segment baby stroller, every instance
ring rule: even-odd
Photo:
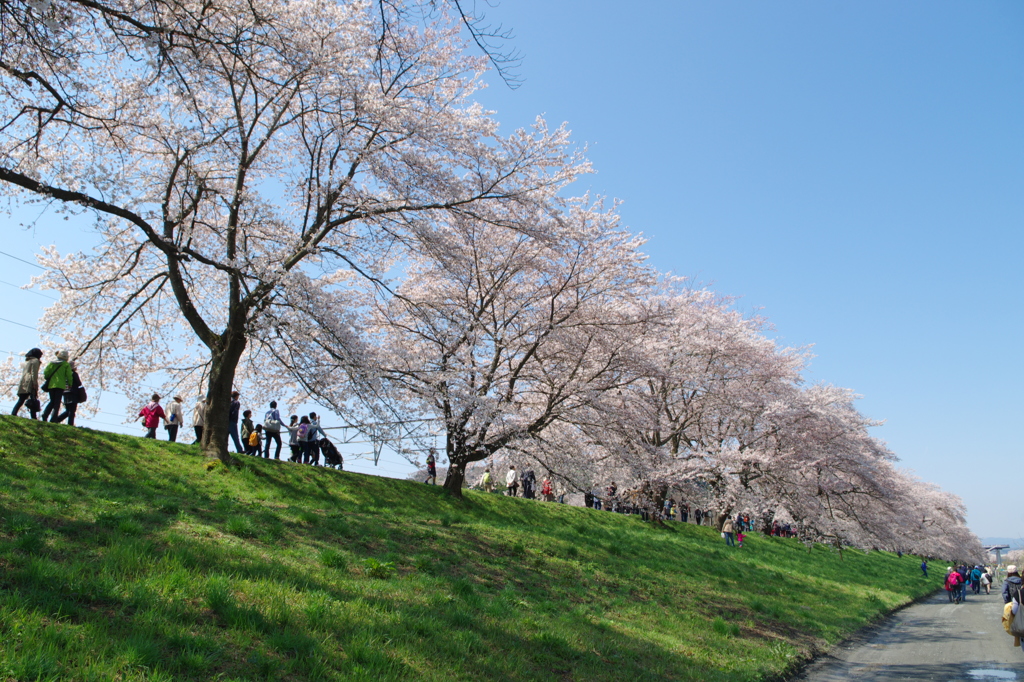
[[[318,444],[323,455],[325,466],[334,467],[340,470],[343,469],[343,458],[332,441],[325,437],[319,440]]]

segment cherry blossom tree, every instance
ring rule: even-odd
[[[459,496],[467,465],[540,436],[555,423],[569,421],[596,397],[616,389],[628,373],[632,349],[646,321],[641,304],[653,277],[638,249],[641,240],[617,228],[616,214],[583,198],[504,216],[507,223],[521,226],[518,230],[499,230],[473,216],[452,214],[427,229],[434,238],[404,263],[403,277],[393,291],[381,289],[366,323],[376,357],[372,364],[378,368],[378,396],[397,419],[432,418],[442,425],[449,468],[444,487]],[[317,397],[333,405],[350,399],[349,387],[332,382],[316,389]],[[342,367],[351,363],[329,348],[324,348]]]
[[[46,312],[41,328],[68,340],[86,373],[131,392],[156,367],[168,373],[172,382],[192,388],[204,384],[211,402],[203,446],[208,453],[225,455],[228,398],[241,363],[247,380],[288,389],[287,367],[269,366],[270,355],[257,352],[273,341],[279,301],[324,298],[347,282],[346,274],[377,281],[431,222],[411,220],[414,214],[449,212],[501,227],[507,211],[544,204],[587,166],[571,151],[566,130],[550,131],[540,119],[534,129],[499,137],[496,123],[471,100],[485,60],[467,56],[458,37],[458,24],[439,13],[427,26],[409,21],[398,5],[320,0],[157,4],[136,14],[75,4],[26,9],[53,14],[49,34],[13,40],[21,62],[36,60],[39,77],[5,71],[8,97],[0,106],[0,180],[6,191],[93,211],[100,243],[93,253],[61,255],[50,249],[40,260],[49,269],[39,282],[62,292],[61,301]],[[59,32],[73,47],[61,59],[36,59]]]

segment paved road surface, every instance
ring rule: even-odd
[[[950,604],[945,591],[901,611],[877,627],[872,628],[823,657],[794,679],[803,682],[836,682],[850,680],[873,682],[888,682],[898,680],[924,680],[982,682],[1013,680],[1024,682],[1024,651],[1013,646],[1013,639],[1005,633],[1001,623],[1002,598],[996,589],[991,595],[972,595],[969,590],[965,604]]]

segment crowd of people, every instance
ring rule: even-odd
[[[69,360],[69,353],[65,350],[56,351],[55,359],[42,368],[43,351],[38,348],[32,348],[25,355],[17,390],[18,399],[11,414],[17,415],[23,407],[28,410],[32,419],[37,419],[41,410],[43,420],[57,423],[66,421],[70,425],[74,425],[77,406],[87,400],[87,392],[81,381],[74,362]],[[47,405],[43,407],[39,398],[41,392],[47,396]],[[44,382],[40,385],[40,368]]]
[[[984,588],[985,594],[989,594],[991,585],[994,581],[994,572],[992,568],[976,565],[972,567],[965,564],[947,568],[943,587],[947,590],[950,602],[959,603],[966,601],[968,585],[974,594],[978,595]],[[1010,567],[1008,569],[1016,569],[1015,565]]]
[[[326,466],[343,467],[343,457],[321,428],[318,415],[314,412],[304,415],[291,415],[288,424],[284,424],[276,401],[271,401],[261,423],[254,423],[252,410],[241,410],[240,392],[232,391],[229,415],[229,438],[237,453],[270,458],[271,446],[275,444],[274,459],[280,459],[282,448],[281,429],[289,431],[290,462],[320,465],[322,455]],[[74,423],[77,406],[87,400],[87,394],[78,374],[74,361],[70,361],[67,350],[59,350],[54,355],[55,359],[42,368],[43,350],[34,347],[26,353],[17,390],[18,399],[11,414],[17,416],[24,407],[32,419],[38,419],[41,410],[43,421]],[[175,395],[165,408],[161,403],[161,396],[155,392],[138,414],[147,438],[156,439],[159,427],[163,425],[169,442],[176,442],[184,420],[184,401],[180,395]],[[191,418],[196,443],[201,443],[206,422],[208,398],[200,398],[192,410]],[[49,397],[44,409],[39,399],[40,391]],[[44,382],[40,386],[40,368]]]

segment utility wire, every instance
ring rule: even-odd
[[[29,289],[25,289],[18,285],[8,282],[0,280],[0,284],[4,284],[18,289],[27,293],[31,293],[54,301],[59,300],[57,297],[51,296],[38,291],[36,291]]]
[[[36,263],[31,262],[13,255],[2,251],[0,251],[0,255],[3,255],[26,264],[30,265],[37,268],[41,270],[45,270],[46,269]]]
[[[38,332],[38,329],[36,327],[27,325],[22,323],[6,319],[7,318],[0,318],[0,321],[7,322],[19,326],[33,330]]]

